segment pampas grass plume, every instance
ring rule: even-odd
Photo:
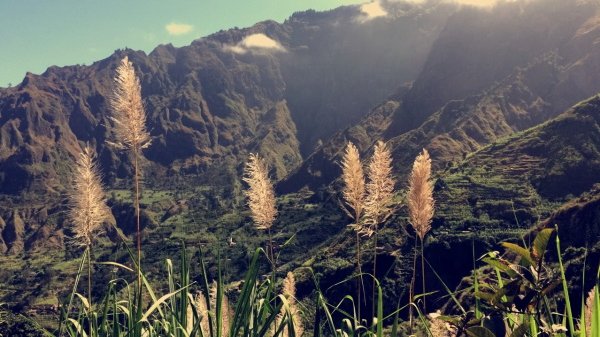
[[[591,337],[592,335],[592,324],[594,307],[595,297],[595,292],[596,288],[594,286],[589,292],[587,297],[586,299],[584,312],[585,320],[585,327],[580,327],[580,329],[585,329],[586,335],[587,337]]]
[[[283,292],[288,300],[290,307],[290,313],[295,331],[295,336],[301,336],[304,330],[302,322],[299,311],[296,304],[296,288],[294,274],[288,271],[287,276],[284,280],[283,285]]]
[[[95,156],[91,148],[86,146],[79,154],[74,166],[74,173],[73,186],[69,196],[69,207],[68,217],[73,226],[74,237],[74,241],[83,246],[91,246],[94,235],[101,230],[103,225],[108,219],[110,214],[110,210],[106,204],[106,199],[99,172],[95,160]]]
[[[206,299],[205,295],[201,292],[199,292],[196,297],[194,305],[195,305],[197,310],[200,322],[200,327],[203,336],[210,336],[209,327],[210,327],[209,322],[209,313]]]
[[[250,186],[246,191],[246,195],[248,199],[248,203],[256,228],[263,230],[271,227],[277,214],[274,190],[271,182],[268,176],[268,169],[266,163],[256,154],[250,154],[249,160],[245,167],[243,180]]]
[[[363,235],[370,236],[374,233],[374,229],[377,225],[382,223],[392,214],[393,208],[393,200],[395,180],[392,177],[392,163],[391,154],[385,143],[378,141],[374,148],[374,152],[368,167],[368,175],[369,181],[366,186],[367,194],[364,207],[365,209],[365,226],[361,231]]]
[[[359,232],[361,228],[359,224],[363,211],[365,195],[365,178],[363,168],[360,159],[359,151],[352,142],[348,142],[344,154],[341,164],[342,168],[342,179],[344,183],[343,196],[347,207],[351,209],[353,212],[348,211],[346,208],[344,209],[352,219],[356,223],[349,225]]]
[[[425,236],[431,228],[431,223],[434,212],[433,185],[431,178],[431,160],[427,150],[423,149],[422,153],[417,156],[414,162],[412,171],[409,180],[408,204],[410,220],[412,226],[421,240],[423,240]]]
[[[115,86],[110,102],[113,114],[111,118],[115,125],[114,129],[117,140],[116,145],[122,148],[138,150],[147,146],[151,143],[149,134],[146,130],[146,117],[143,106],[141,95],[141,88],[139,80],[136,75],[132,64],[126,55],[121,61],[116,71]]]
[[[285,279],[283,281],[282,289],[282,293],[286,298],[288,302],[289,306],[289,316],[292,321],[294,329],[295,336],[302,336],[304,329],[300,315],[299,311],[296,304],[296,291],[295,278],[293,272],[288,272]],[[287,337],[291,335],[289,330],[287,326],[283,329],[283,336]],[[282,312],[280,316],[283,316],[284,312],[284,308],[282,308]]]

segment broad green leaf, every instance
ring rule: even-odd
[[[493,267],[505,273],[510,277],[515,277],[517,273],[508,265],[506,261],[494,258],[487,257],[482,260],[485,262],[492,267]]]
[[[527,249],[513,243],[506,242],[502,242],[502,246],[514,253],[522,257],[523,261],[527,267],[534,264],[530,253]]]
[[[532,256],[535,261],[539,263],[543,257],[545,253],[549,240],[555,229],[547,228],[540,231],[536,236],[533,243],[532,252]]]

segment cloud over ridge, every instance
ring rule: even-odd
[[[189,33],[193,30],[193,26],[189,24],[172,22],[165,26],[166,31],[171,35],[177,36],[179,35],[183,35]]]
[[[224,46],[224,49],[235,53],[242,54],[253,51],[271,51],[282,52],[286,51],[284,47],[277,41],[273,39],[262,33],[256,33],[244,37],[241,41],[234,45],[228,45]]]
[[[388,12],[382,7],[379,0],[374,0],[374,1],[362,4],[359,8],[361,12],[361,16],[358,21],[364,22],[369,21],[376,18],[387,16]]]

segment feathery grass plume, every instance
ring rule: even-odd
[[[231,322],[234,316],[234,311],[232,307],[229,302],[227,295],[223,294],[222,303],[222,310],[221,308],[222,316],[222,323],[223,329],[222,336],[224,337],[228,337],[230,332]]]
[[[425,148],[415,159],[409,180],[408,203],[410,222],[420,240],[421,254],[422,292],[425,293],[424,240],[425,236],[431,228],[431,223],[434,212],[433,185],[431,178],[431,160],[427,150]],[[416,277],[417,246],[417,242],[415,237],[415,250],[413,262],[413,275],[410,287],[410,299],[413,300],[414,296],[414,289]],[[425,298],[423,298],[423,302],[424,312],[426,309]],[[410,319],[412,327],[412,306],[410,312]]]
[[[200,322],[200,327],[203,336],[210,336],[209,327],[210,327],[209,322],[209,313],[205,295],[200,291],[196,296],[194,306],[195,304],[197,310]]]
[[[423,149],[422,153],[417,156],[414,162],[412,171],[409,180],[408,204],[410,220],[412,226],[421,240],[423,240],[428,231],[431,229],[431,223],[434,212],[433,185],[431,178],[431,159],[426,149]]]
[[[592,326],[593,314],[595,298],[595,292],[596,288],[594,286],[589,292],[585,302],[584,316],[585,322],[585,327],[580,327],[580,329],[586,328],[585,329],[586,335],[587,337],[591,337],[592,335]]]
[[[353,211],[352,213],[345,209],[348,214],[356,223],[349,225],[359,232],[361,230],[359,222],[363,212],[365,197],[365,179],[362,165],[360,159],[359,151],[352,142],[348,142],[341,164],[342,168],[342,178],[345,185],[343,191],[343,195],[346,205]]]
[[[106,200],[99,172],[96,165],[94,153],[90,147],[86,146],[79,155],[75,163],[73,185],[69,195],[69,208],[68,217],[73,226],[74,242],[86,247],[88,270],[88,302],[91,311],[92,299],[92,270],[91,253],[93,238],[102,228],[103,224],[108,220],[110,214],[110,210],[106,204]]]
[[[360,234],[362,227],[361,220],[363,213],[365,198],[365,177],[358,149],[352,142],[348,142],[341,162],[342,170],[342,179],[344,183],[343,196],[346,206],[341,207],[354,221],[350,226],[355,230],[356,234],[357,251],[356,258],[357,270],[359,277],[357,280],[357,297],[358,319],[360,322],[361,302],[361,286],[364,288],[362,280],[361,259]]]
[[[275,272],[276,265],[271,232],[271,228],[277,214],[275,196],[273,186],[268,176],[268,168],[266,163],[256,154],[250,154],[249,159],[244,169],[244,175],[243,180],[247,183],[249,187],[245,192],[248,199],[248,203],[256,228],[260,230],[268,230],[268,240],[267,254],[271,264],[273,273]]]
[[[141,95],[141,88],[139,80],[136,75],[132,64],[127,56],[122,59],[120,65],[116,68],[115,86],[113,94],[110,101],[113,113],[111,119],[115,125],[114,129],[117,140],[114,144],[122,148],[139,150],[150,145],[150,136],[146,129],[146,117],[143,106]]]
[[[194,316],[192,307],[194,304],[189,302],[186,311],[186,331],[188,334],[188,335],[192,332],[194,325]]]
[[[361,229],[361,234],[368,236],[373,235],[376,231],[378,225],[386,221],[393,211],[393,201],[395,180],[392,177],[392,164],[391,153],[384,142],[378,141],[374,148],[374,152],[368,167],[368,176],[369,180],[366,186],[367,193],[364,206],[365,218],[365,227]]]
[[[197,309],[201,317],[201,323],[200,325],[204,336],[211,336],[209,320],[209,314],[214,320],[215,325],[221,323],[223,328],[221,336],[226,337],[229,335],[230,323],[231,318],[234,317],[234,313],[229,303],[227,295],[223,292],[221,302],[221,317],[217,317],[217,301],[218,283],[214,280],[209,290],[209,296],[210,306],[213,311],[209,313],[205,295],[201,293],[198,295],[196,301]],[[216,321],[220,319],[220,323]],[[215,326],[212,328],[216,330]]]
[[[304,330],[302,322],[299,311],[296,304],[296,291],[295,278],[293,272],[288,272],[286,277],[283,282],[282,292],[288,301],[289,307],[289,316],[292,320],[294,331],[295,336],[301,336]],[[283,336],[290,336],[290,332],[287,326],[283,329]],[[283,309],[282,307],[282,314],[284,314]]]
[[[262,230],[271,228],[277,214],[274,190],[271,182],[268,176],[268,169],[266,163],[256,154],[250,154],[249,160],[245,167],[243,180],[250,186],[246,191],[246,195],[248,199],[248,203],[256,228]]]
[[[106,204],[106,198],[98,169],[95,160],[95,156],[91,148],[86,146],[79,155],[75,163],[73,185],[69,195],[69,219],[73,226],[74,240],[79,245],[88,247],[92,245],[94,235],[102,229],[103,224],[107,221],[110,214],[110,210]]]

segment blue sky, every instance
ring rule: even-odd
[[[0,87],[5,87],[10,83],[15,86],[22,80],[26,72],[41,73],[51,65],[87,64],[106,57],[117,49],[127,47],[148,52],[161,43],[172,43],[176,46],[188,45],[192,40],[220,30],[235,27],[245,27],[262,20],[273,19],[280,22],[296,11],[312,8],[319,10],[334,8],[341,5],[361,3],[366,1],[353,0],[164,0],[0,0]]]

